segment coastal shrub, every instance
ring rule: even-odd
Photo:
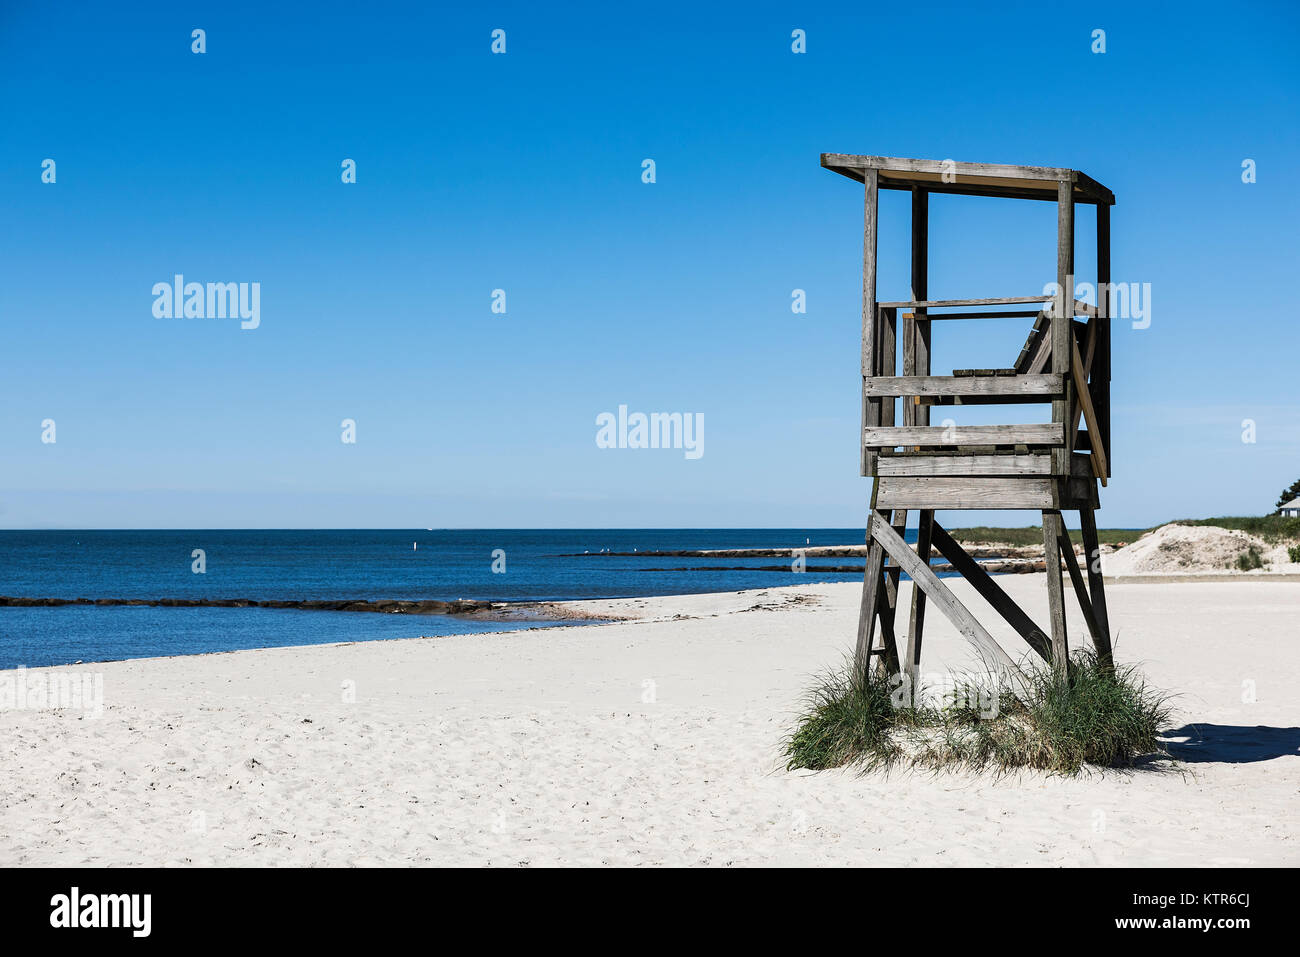
[[[1181,519],[1166,524],[1175,524],[1197,526],[1210,526],[1242,531],[1263,538],[1266,542],[1273,543],[1284,540],[1300,540],[1300,518],[1284,517],[1276,514],[1266,516],[1222,517],[1203,519]]]
[[[1287,546],[1288,557],[1291,563],[1300,563],[1300,545]]]
[[[960,543],[992,543],[1014,546],[1041,546],[1043,541],[1041,525],[1010,528],[979,526],[964,528],[947,529],[951,537]],[[1099,543],[1120,546],[1134,542],[1150,529],[1098,529]]]
[[[1236,567],[1242,571],[1247,571],[1262,568],[1263,564],[1262,557],[1259,551],[1255,546],[1251,546],[1247,551],[1239,555],[1236,559]]]
[[[886,681],[873,681],[864,688],[850,679],[850,669],[822,677],[809,696],[794,732],[785,742],[786,769],[823,769],[848,765],[871,771],[899,766],[936,770],[963,768],[1000,773],[1027,768],[1074,776],[1086,765],[1116,767],[1130,765],[1141,756],[1165,753],[1157,737],[1167,722],[1166,698],[1149,688],[1133,667],[1105,667],[1090,650],[1074,655],[1069,680],[1044,666],[1025,670],[1025,684],[1018,696],[1004,689],[997,696],[997,708],[975,707],[976,689],[973,684],[950,695],[955,703],[940,707],[896,707]]]

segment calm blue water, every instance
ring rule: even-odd
[[[743,530],[436,530],[0,531],[0,595],[67,598],[432,599],[555,600],[739,590],[813,582],[859,580],[861,574],[770,572],[754,566],[789,564],[789,559],[706,559],[691,557],[562,557],[581,552],[770,547],[861,543],[863,529],[751,529]],[[520,625],[445,617],[263,609],[111,607],[0,608],[0,668],[221,651],[250,648],[512,629]],[[205,550],[206,574],[192,572],[194,549]],[[494,549],[505,551],[505,573],[492,573]],[[854,564],[858,559],[809,559],[809,564]]]

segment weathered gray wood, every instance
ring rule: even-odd
[[[927,316],[930,320],[968,320],[991,319],[1024,318],[1036,317],[1041,314],[1039,310],[996,310],[985,312],[970,312],[936,313]],[[924,307],[915,307],[919,310]]]
[[[903,349],[903,377],[910,379],[917,376],[916,356],[917,344],[917,325],[914,312],[907,312],[902,315],[903,325],[902,329]],[[900,392],[899,395],[903,395],[902,406],[902,425],[907,426],[916,425],[917,412],[921,409],[918,399]],[[873,392],[876,385],[885,380],[885,376],[866,382],[867,391]]]
[[[933,308],[988,305],[1008,305],[1036,303],[1040,304],[1050,300],[1041,293],[1033,296],[1002,297],[974,299],[892,301],[877,303],[881,307],[893,307],[902,309]],[[943,315],[930,315],[931,319],[943,318]]]
[[[1083,361],[1076,342],[1072,341],[1073,370],[1072,374],[1077,402],[1081,406],[1084,418],[1091,433],[1101,435],[1101,428],[1092,405],[1087,383],[1083,377]],[[1107,483],[1108,468],[1102,441],[1091,442],[1090,451],[1095,473],[1104,487]]]
[[[861,373],[865,384],[866,378],[876,374],[876,344],[877,315],[876,292],[878,195],[878,177],[875,169],[864,173],[864,204],[862,342]],[[862,429],[880,425],[881,402],[868,397],[864,389],[862,397]],[[860,447],[860,469],[863,476],[873,475],[876,455],[861,442]]]
[[[1098,205],[1097,210],[1096,233],[1097,286],[1098,292],[1097,329],[1096,350],[1091,381],[1092,400],[1101,426],[1101,441],[1109,468],[1111,449],[1111,414],[1110,393],[1111,371],[1111,327],[1109,315],[1109,286],[1111,279],[1110,222],[1110,209],[1108,205]]]
[[[1046,575],[1048,587],[1049,613],[1052,648],[1052,667],[1059,674],[1068,673],[1068,647],[1061,568],[1059,561],[1047,561]],[[1063,527],[1060,511],[1044,510],[1042,524],[1045,557],[1056,554]]]
[[[870,676],[870,653],[873,643],[884,557],[883,549],[872,533],[872,524],[870,518],[867,533],[868,553],[864,571],[863,586],[855,650],[854,672],[855,680],[867,680]]]
[[[884,587],[879,606],[879,615],[883,652],[882,659],[886,676],[891,677],[900,673],[900,665],[895,624],[901,575],[901,567],[887,559],[884,571]],[[894,510],[891,524],[901,536],[905,530],[907,510]]]
[[[1029,374],[1040,374],[1050,367],[1052,362],[1052,339],[1049,315],[1048,326],[1033,347],[1032,355],[1023,371]]]
[[[889,555],[902,566],[916,585],[924,590],[928,597],[978,651],[987,665],[1001,669],[1014,678],[1019,676],[1017,665],[935,574],[909,547],[880,514],[876,512],[872,521],[873,534]]]
[[[881,455],[877,462],[877,474],[882,477],[911,476],[921,477],[1046,476],[1051,474],[1050,455],[1029,453],[961,455],[937,454],[929,455],[922,454],[904,455]]]
[[[1071,366],[1071,349],[1070,345],[1074,278],[1074,206],[1072,193],[1068,184],[1063,182],[1058,186],[1058,217],[1057,290],[1051,320],[1051,372],[1068,376]],[[1067,379],[1063,384],[1062,395],[1052,401],[1052,422],[1064,425],[1069,421],[1073,398],[1071,382]],[[1053,453],[1054,471],[1058,474],[1067,474],[1070,447],[1063,446]]]
[[[1050,639],[997,583],[995,579],[974,559],[938,524],[934,523],[931,533],[931,542],[948,561],[1017,632],[1044,661],[1051,662],[1051,646]]]
[[[873,376],[864,381],[864,392],[873,398],[878,398],[881,403],[880,422],[883,427],[895,426],[896,418],[895,410],[896,404],[893,398],[878,397],[869,390],[870,383],[881,378],[896,378],[897,366],[897,310],[890,308],[878,310],[878,332],[877,369]]]
[[[1095,645],[1099,660],[1108,667],[1112,661],[1112,651],[1104,582],[1100,561],[1100,548],[1094,512],[1091,508],[1080,509],[1081,533],[1085,551],[1085,562],[1089,583],[1089,592],[1100,635],[1100,640],[1095,639]]]
[[[1062,507],[1060,483],[1056,478],[1011,478],[989,477],[973,481],[967,478],[922,477],[880,477],[877,481],[876,508],[956,509],[1049,509]]]
[[[939,192],[1052,200],[1060,183],[1066,185],[1080,202],[1113,204],[1114,198],[1110,191],[1087,175],[1075,170],[1041,167],[830,153],[823,153],[820,160],[823,167],[860,181],[868,170],[879,172],[882,188],[901,189],[923,188]]]
[[[926,596],[923,589],[914,584],[911,593],[911,601],[907,642],[904,665],[908,681],[908,687],[914,697],[917,693],[920,676],[920,666],[926,602]],[[934,516],[933,510],[921,510],[919,514],[916,553],[919,561],[929,564]]]
[[[1055,374],[1037,375],[957,376],[905,375],[901,376],[882,375],[867,380],[865,387],[869,396],[1008,396],[1022,404],[1026,398],[1053,396],[1062,390],[1064,376]]]
[[[1071,539],[1062,519],[1059,526],[1060,535],[1058,539],[1059,549],[1069,575],[1087,627],[1095,646],[1100,646],[1102,639],[1100,630],[1089,595],[1079,568]]]
[[[1041,423],[1043,424],[958,426],[947,428],[941,426],[871,427],[864,430],[864,443],[869,448],[892,448],[898,446],[1021,445],[1064,446],[1064,426],[1059,423]],[[1061,475],[1068,471],[1068,459],[1064,459]]]
[[[1035,320],[1020,353],[1012,366],[1018,374],[1028,373],[1031,362],[1042,347],[1043,338],[1049,338],[1050,320],[1050,313],[1046,309],[1035,313]]]
[[[929,193],[921,188],[914,188],[912,192],[911,215],[911,294],[917,301],[925,301],[928,297],[928,231]],[[914,316],[912,349],[914,356],[914,363],[909,375],[929,376],[931,370],[931,326],[927,307],[916,307],[911,311]],[[925,426],[930,422],[929,409],[914,402],[911,422],[906,424]]]
[[[993,177],[1011,179],[1038,181],[1054,189],[1057,181],[1073,182],[1078,172],[1071,169],[1017,165],[964,162],[856,154],[823,153],[820,158],[824,167],[854,167],[899,172],[926,172],[940,174]]]
[[[1083,380],[1086,383],[1093,365],[1096,335],[1096,328],[1095,321],[1090,321],[1083,329],[1085,345],[1082,350]],[[1078,429],[1083,415],[1083,408],[1081,402],[1075,402],[1071,422],[1066,434],[1071,434]],[[1075,332],[1076,344],[1079,335],[1079,331],[1076,327]],[[1091,443],[1087,448],[1091,451]],[[1078,381],[1073,379],[1072,371],[1072,381]]]

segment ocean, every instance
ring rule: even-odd
[[[861,564],[858,558],[807,559],[807,572],[761,570],[759,566],[790,566],[790,558],[713,558],[633,555],[614,558],[600,553],[857,544],[864,540],[863,529],[613,529],[496,530],[328,530],[0,531],[0,595],[37,598],[210,599],[296,600],[311,599],[478,599],[508,601],[564,600],[728,591],[828,581],[860,580],[860,573],[817,572],[817,565]],[[225,651],[240,649],[516,629],[521,624],[435,615],[407,615],[290,609],[61,606],[57,607],[0,607],[0,669]]]

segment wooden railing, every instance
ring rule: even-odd
[[[1088,322],[1054,318],[1051,300],[1041,295],[980,299],[879,302],[864,356],[874,374],[864,375],[862,449],[865,475],[1079,476],[1074,452],[1087,452],[1094,474],[1105,484],[1108,471],[1102,427],[1093,405],[1089,375],[1095,342],[1096,308],[1075,299],[1073,313],[1090,317]],[[1037,320],[1013,369],[970,370],[947,376],[930,375],[930,328],[933,321],[1031,317]],[[1033,404],[1041,402],[1054,404],[1051,423],[941,426],[929,425],[929,408],[935,405]],[[1068,356],[1065,372],[1048,372],[1058,322],[1068,322],[1072,354]],[[898,318],[903,321],[903,375],[898,375]],[[1037,310],[1008,310],[1004,306],[1038,304]],[[897,423],[896,400],[901,400],[903,422]],[[1089,431],[1078,431],[1082,420]]]

